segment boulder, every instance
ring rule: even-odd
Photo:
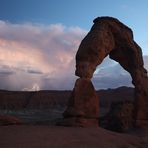
[[[20,119],[14,116],[6,115],[0,115],[0,126],[12,125],[16,125],[23,124],[23,121]]]
[[[114,102],[112,103],[109,111],[105,116],[100,118],[100,126],[113,131],[120,132],[125,132],[132,128],[134,125],[134,107],[133,102],[127,101],[123,101],[125,102]]]

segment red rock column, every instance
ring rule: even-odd
[[[141,70],[136,70],[134,75],[133,76],[133,83],[135,86],[135,115],[136,125],[143,127],[148,127],[148,78],[146,73],[145,73]]]
[[[70,126],[90,127],[96,127],[98,126],[99,108],[99,100],[95,90],[91,81],[91,80],[83,78],[79,78],[78,80],[77,78],[73,91],[69,100],[68,106],[65,112],[63,113],[64,117],[63,125]]]

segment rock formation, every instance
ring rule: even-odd
[[[20,119],[14,116],[6,115],[0,115],[0,126],[14,125],[18,125],[23,124],[23,121]]]
[[[66,111],[64,113],[65,121],[65,125],[74,126],[80,126],[84,127],[91,126],[98,126],[99,108],[98,109],[99,104],[99,100],[97,95],[91,82],[89,79],[85,79],[82,78],[78,79],[77,80],[74,89],[69,100],[68,107]]]
[[[133,102],[129,101],[123,101],[125,102],[120,101],[122,102],[112,102],[109,112],[104,116],[100,118],[99,122],[101,127],[114,131],[121,132],[125,132],[132,128],[133,126],[134,119],[133,116],[134,111],[133,113],[134,107]]]
[[[147,120],[148,122],[148,81],[147,72],[143,65],[142,51],[141,49],[134,40],[132,30],[118,20],[114,18],[110,17],[99,17],[94,20],[94,24],[91,29],[90,31],[82,41],[77,52],[76,57],[76,70],[75,74],[81,78],[81,79],[85,79],[89,80],[91,79],[96,68],[102,62],[105,57],[109,55],[109,57],[119,63],[125,70],[129,72],[132,78],[132,82],[135,86],[135,107],[134,112],[135,122],[139,124],[137,125],[142,125],[146,123]],[[76,108],[74,101],[70,106],[74,108]],[[74,94],[79,93],[79,91],[75,91],[75,87],[73,92]],[[78,109],[80,104],[77,104]],[[90,108],[93,107],[90,103]],[[73,99],[73,97],[70,98]],[[68,112],[68,110],[65,111]],[[90,98],[91,100],[91,95]],[[88,109],[89,111],[89,106]],[[74,116],[73,114],[72,117]]]

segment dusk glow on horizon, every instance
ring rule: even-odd
[[[143,51],[145,67],[148,70],[148,16],[147,10],[148,2],[145,0],[138,1],[138,0],[131,1],[127,0],[123,1],[120,0],[112,2],[111,0],[93,0],[89,1],[83,0],[61,0],[63,1],[53,0],[0,0],[0,83],[0,89],[15,90],[33,90],[48,89],[67,90],[72,89],[77,78],[74,73],[75,71],[75,55],[82,40],[90,29],[93,23],[93,19],[99,16],[111,16],[116,18],[128,26],[133,30],[135,41],[139,44]],[[104,61],[98,68],[94,74],[93,83],[96,89],[105,88],[115,88],[123,85],[132,87],[130,75],[117,63],[111,60],[107,57]]]

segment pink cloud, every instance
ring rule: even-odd
[[[61,24],[54,24],[46,26],[41,24],[30,24],[32,23],[24,24],[12,24],[4,21],[0,21],[0,79],[1,83],[0,85],[0,89],[25,90],[51,89],[72,89],[74,85],[76,78],[74,74],[75,68],[75,55],[79,45],[81,41],[84,37],[86,35],[87,31],[78,27],[67,27]],[[113,87],[117,87],[123,85],[131,86],[131,79],[128,73],[121,67],[117,64],[107,58],[103,63],[99,66],[94,75],[93,82],[96,88],[97,89],[102,88]],[[145,66],[148,70],[148,59],[145,55]]]
[[[82,39],[88,31],[82,29],[78,27],[71,27],[69,28],[61,24],[55,24],[47,26],[43,25],[35,24],[13,24],[0,21],[0,64],[1,65],[0,71],[3,70],[2,66],[10,67],[6,70],[12,70],[16,73],[10,76],[9,77],[9,82],[7,81],[8,85],[15,89],[19,87],[18,83],[23,87],[31,87],[35,84],[38,84],[41,89],[48,86],[44,86],[44,80],[46,79],[55,80],[50,83],[55,83],[57,90],[65,86],[58,83],[62,83],[63,79],[72,77],[74,80],[74,70],[75,66],[74,61],[75,54],[80,43]],[[51,88],[53,84],[49,84],[49,89]],[[8,84],[11,83],[11,85]],[[1,78],[2,80],[2,75]]]

